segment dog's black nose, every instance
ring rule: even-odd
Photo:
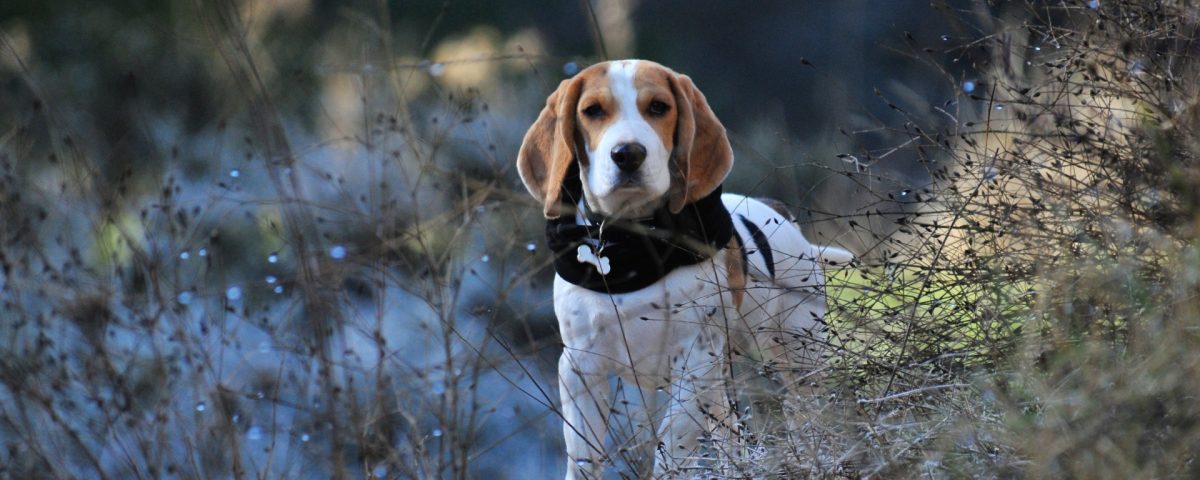
[[[647,153],[645,147],[638,143],[627,143],[618,145],[611,151],[611,158],[620,170],[627,172],[633,171],[639,168],[645,158]]]

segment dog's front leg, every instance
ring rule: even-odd
[[[656,455],[654,478],[689,477],[700,473],[698,469],[706,458],[702,439],[721,444],[709,449],[709,454],[726,447],[724,440],[728,439],[731,416],[723,381],[724,363],[704,351],[691,355],[691,361],[684,361],[682,368],[676,370],[676,380],[671,387],[669,405],[659,431],[660,443]]]
[[[610,408],[610,391],[606,372],[598,359],[593,355],[565,349],[559,361],[559,383],[567,458],[567,479],[599,479],[605,463],[604,446],[607,430],[607,419]]]

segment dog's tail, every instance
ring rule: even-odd
[[[833,246],[827,246],[811,245],[809,253],[809,256],[825,267],[836,267],[838,268],[847,266],[853,261],[855,257],[852,253],[845,249]],[[778,200],[770,198],[758,197],[756,199],[774,210],[789,221],[799,230],[797,219],[786,204]]]
[[[844,249],[833,246],[826,246],[812,245],[810,248],[810,255],[818,261],[819,263],[827,268],[834,267],[839,268],[847,266],[851,264],[855,258],[854,254]]]

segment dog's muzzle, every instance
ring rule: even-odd
[[[613,161],[621,171],[626,173],[636,171],[641,165],[645,159],[647,154],[646,148],[639,143],[624,143],[614,147],[611,153],[611,157]]]

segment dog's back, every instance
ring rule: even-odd
[[[852,254],[842,248],[813,245],[806,239],[790,213],[778,202],[756,199],[734,194],[724,194],[721,199],[732,216],[737,234],[742,243],[748,277],[745,288],[746,297],[740,308],[743,324],[731,331],[731,340],[735,348],[767,361],[773,360],[790,365],[813,365],[824,341],[824,320],[826,305],[824,268],[846,266],[853,258]]]

